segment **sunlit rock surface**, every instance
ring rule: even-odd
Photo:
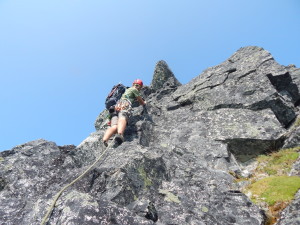
[[[125,141],[122,145],[109,149],[94,168],[83,178],[63,192],[50,216],[48,224],[120,224],[124,225],[155,224],[160,225],[209,224],[213,225],[220,224],[260,225],[265,224],[267,219],[264,211],[250,201],[247,196],[239,191],[232,173],[243,174],[243,164],[259,154],[277,150],[283,146],[299,146],[297,129],[289,130],[298,114],[299,90],[299,70],[294,66],[281,66],[275,61],[270,53],[259,47],[249,46],[238,50],[227,60],[219,65],[209,68],[185,85],[181,85],[164,60],[158,62],[154,70],[153,79],[150,86],[144,88],[143,94],[147,101],[147,110],[136,106],[125,133]],[[0,153],[0,224],[40,224],[56,194],[91,165],[105,150],[101,140],[107,126],[107,111],[102,111],[95,121],[96,131],[89,136],[78,146],[58,146],[53,142],[42,140],[33,141]],[[299,223],[298,196],[285,212],[278,224],[295,224]],[[294,175],[299,174],[299,163],[293,167]]]

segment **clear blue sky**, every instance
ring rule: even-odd
[[[128,0],[124,1],[100,0],[0,0],[0,101],[1,105],[0,116],[0,150],[7,150],[17,145],[40,138],[55,142],[59,145],[73,144],[77,145],[94,131],[94,122],[99,113],[104,109],[104,99],[114,83],[121,82],[129,86],[135,78],[141,78],[147,86],[151,82],[155,65],[160,59],[165,60],[179,81],[184,84],[202,72],[206,68],[217,65],[225,60],[241,47],[252,45],[260,46],[269,51],[280,64],[285,65],[294,64],[300,68],[300,0],[253,0],[249,1],[233,0]]]

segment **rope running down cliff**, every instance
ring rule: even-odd
[[[58,199],[65,190],[69,187],[75,183],[88,173],[103,157],[103,156],[110,147],[114,144],[114,139],[109,145],[103,152],[90,167],[89,167],[79,176],[71,182],[65,186],[58,192],[51,205],[43,219],[41,223],[41,225],[45,225],[52,211],[55,206],[56,203]]]

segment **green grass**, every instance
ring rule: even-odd
[[[296,147],[296,148],[283,149],[277,152],[272,153],[268,155],[264,155],[258,156],[257,160],[259,164],[257,168],[257,173],[265,173],[269,175],[277,175],[279,176],[287,174],[291,169],[292,166],[294,162],[298,159],[299,155],[298,151],[299,151],[300,147]]]
[[[300,187],[300,177],[294,176],[288,176],[293,164],[299,157],[300,146],[293,148],[285,149],[281,149],[280,151],[271,153],[267,155],[261,155],[256,158],[258,164],[253,176],[248,180],[252,183],[246,187],[243,191],[251,196],[252,201],[258,204],[262,203],[264,204],[266,203],[270,207],[277,203],[287,204],[293,199],[295,194]]]
[[[294,176],[271,176],[266,178],[265,178],[258,181],[250,185],[248,190],[252,193],[252,198],[253,202],[257,203],[263,201],[267,203],[270,206],[274,205],[277,202],[287,202],[291,201],[294,197],[294,196],[300,187],[300,177]]]
[[[250,197],[253,202],[259,205],[267,210],[268,220],[268,224],[273,224],[277,221],[280,216],[280,212],[291,202],[294,197],[296,193],[300,188],[300,177],[296,176],[288,176],[293,164],[299,157],[300,146],[296,147],[287,149],[281,149],[280,151],[271,153],[267,155],[261,155],[256,158],[258,164],[256,170],[249,179],[250,184],[243,189],[243,192]]]

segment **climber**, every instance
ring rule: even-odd
[[[112,135],[117,134],[115,138],[116,142],[120,145],[124,140],[124,131],[125,131],[128,120],[131,115],[132,105],[135,101],[139,101],[140,105],[143,105],[145,108],[146,102],[142,97],[140,93],[140,91],[143,87],[143,83],[141,79],[136,79],[133,83],[132,87],[128,88],[122,96],[115,106],[115,110],[112,115],[111,122],[111,127],[108,128],[105,133],[103,137],[103,143],[107,148],[108,144],[108,141]]]

